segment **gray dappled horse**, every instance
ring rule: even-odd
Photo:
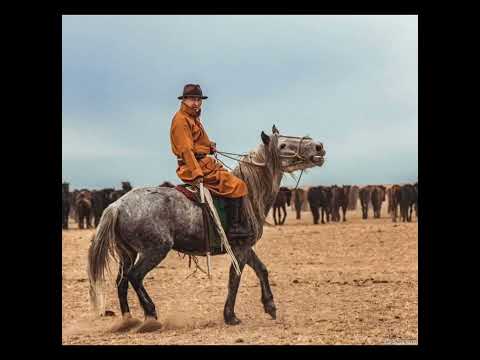
[[[140,321],[131,317],[127,300],[128,282],[134,288],[144,312],[145,321],[135,330],[139,332],[150,331],[160,328],[155,307],[143,285],[143,278],[162,261],[172,249],[183,253],[204,252],[202,209],[175,189],[166,187],[145,187],[134,189],[107,207],[103,214],[96,234],[92,240],[88,256],[88,272],[90,284],[90,301],[95,313],[105,315],[104,274],[111,256],[119,261],[119,271],[116,283],[122,317],[122,321],[111,330],[116,331],[125,331],[139,325]],[[283,173],[321,166],[324,162],[325,152],[321,143],[315,142],[310,137],[292,137],[281,135],[274,126],[270,137],[262,131],[261,135],[262,143],[247,155],[243,156],[233,173],[247,184],[248,194],[243,203],[242,214],[253,230],[253,236],[242,243],[230,242],[241,272],[246,264],[254,270],[261,283],[261,299],[265,311],[275,320],[276,309],[269,283],[267,268],[251,248],[261,238],[265,219],[278,193]],[[240,280],[232,263],[229,274],[228,293],[224,309],[224,322],[233,326],[241,322],[233,312]]]

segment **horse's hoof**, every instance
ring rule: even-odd
[[[237,325],[241,323],[241,320],[239,319],[234,315],[232,316],[224,319],[224,320],[227,325]]]
[[[276,320],[276,307],[273,301],[271,301],[264,305],[264,308],[265,312],[271,316],[273,320]]]
[[[124,332],[128,331],[133,328],[137,327],[141,322],[139,319],[133,318],[130,316],[124,316],[121,320],[110,329],[111,332]]]
[[[161,329],[162,327],[161,323],[154,318],[148,317],[144,320],[144,322],[134,331],[137,333],[143,333],[152,332]]]

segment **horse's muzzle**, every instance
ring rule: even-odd
[[[311,156],[310,161],[316,165],[320,166],[321,165],[324,163],[324,159],[323,155],[313,155],[315,156]],[[324,150],[323,153],[325,154]]]

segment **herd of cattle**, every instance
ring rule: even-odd
[[[395,223],[399,215],[403,222],[411,222],[413,209],[418,220],[418,183],[413,184],[395,185],[388,187],[382,185],[369,185],[361,187],[348,185],[338,186],[314,186],[307,189],[290,189],[282,186],[273,205],[273,216],[275,225],[283,225],[287,215],[286,206],[292,206],[295,210],[297,219],[301,219],[301,212],[311,210],[314,224],[318,224],[321,216],[321,223],[325,225],[325,217],[327,222],[331,221],[336,222],[340,221],[340,214],[342,214],[342,221],[346,221],[346,210],[356,210],[359,199],[362,209],[362,218],[367,220],[369,208],[373,209],[373,218],[380,218],[381,214],[382,203],[388,198],[388,213]],[[93,219],[93,226],[97,227],[102,214],[106,207],[132,189],[130,182],[124,181],[120,190],[112,188],[106,188],[98,190],[81,189],[70,192],[68,183],[62,183],[62,227],[68,230],[68,220],[70,216],[77,222],[80,229],[91,228]],[[176,187],[171,182],[165,182],[158,186],[167,187]],[[282,217],[280,209],[284,212]]]
[[[115,201],[126,193],[132,189],[130,182],[126,181],[122,183],[122,189],[116,190],[113,188],[106,188],[98,190],[94,190],[84,189],[69,191],[69,183],[62,183],[62,229],[68,229],[68,220],[70,216],[77,222],[80,229],[88,228],[92,228],[92,217],[93,219],[93,226],[97,227],[104,209],[111,203]],[[168,187],[175,187],[169,182],[164,182],[159,186]]]
[[[325,217],[327,222],[332,221],[336,222],[340,221],[340,209],[342,216],[342,221],[346,221],[346,210],[355,210],[359,199],[362,209],[362,219],[368,219],[368,210],[372,208],[374,218],[381,218],[382,203],[388,198],[388,214],[392,217],[392,221],[396,222],[399,215],[403,222],[411,222],[413,209],[418,220],[418,183],[414,184],[394,185],[388,188],[383,185],[369,185],[361,187],[348,185],[338,186],[314,186],[306,189],[290,189],[286,187],[281,187],[273,206],[273,216],[275,225],[282,225],[286,218],[286,205],[290,206],[293,197],[293,206],[296,212],[296,218],[300,219],[301,211],[305,211],[307,204],[313,216],[313,224],[318,224],[321,214],[321,223],[325,225]],[[280,209],[284,212],[282,217]]]

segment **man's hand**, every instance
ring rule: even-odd
[[[217,150],[216,149],[216,144],[215,142],[211,142],[210,149],[210,154],[214,154]]]
[[[203,182],[203,178],[204,177],[201,176],[197,177],[197,178],[193,180],[193,184],[196,186],[199,186],[201,182],[202,184]]]

